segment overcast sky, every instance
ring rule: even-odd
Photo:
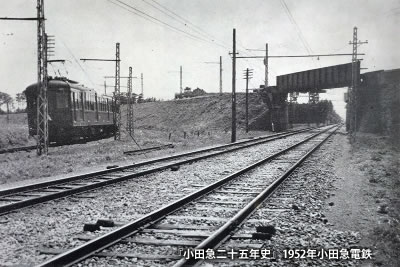
[[[369,68],[365,72],[383,69],[400,68],[399,45],[400,39],[398,30],[400,11],[400,0],[202,0],[45,0],[46,31],[50,35],[55,35],[56,45],[54,59],[66,59],[66,64],[54,63],[49,68],[49,75],[54,76],[55,72],[95,89],[100,93],[104,92],[104,75],[114,75],[114,64],[110,62],[81,62],[79,58],[115,58],[115,42],[121,42],[121,75],[127,76],[129,66],[133,67],[134,77],[144,73],[144,97],[171,99],[179,89],[179,66],[183,65],[183,87],[202,88],[209,92],[217,92],[219,84],[219,69],[217,64],[205,64],[204,62],[216,62],[223,56],[223,88],[225,92],[231,91],[231,60],[228,53],[232,50],[232,29],[236,28],[239,55],[264,55],[263,51],[250,51],[245,49],[263,49],[268,41],[270,55],[288,55],[336,53],[351,53],[352,48],[348,43],[352,38],[353,27],[357,25],[359,39],[369,43],[359,47],[359,52],[364,53],[362,67]],[[36,81],[36,48],[36,21],[0,21],[0,68],[1,90],[14,96]],[[318,59],[270,59],[270,85],[274,85],[278,75],[315,68],[350,62],[352,56],[344,57],[327,57]],[[36,0],[0,0],[0,17],[36,17]],[[237,91],[244,91],[243,70],[248,67],[254,69],[254,77],[251,81],[251,88],[264,83],[264,68],[262,59],[240,60],[237,64]],[[339,112],[344,115],[343,89],[331,91],[322,97],[332,99]],[[140,80],[134,80],[134,92],[140,92]],[[107,83],[112,86],[115,82],[108,78]],[[121,85],[126,85],[126,79],[121,79]]]

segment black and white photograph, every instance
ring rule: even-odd
[[[400,260],[400,0],[12,0],[0,0],[0,267],[108,266],[295,267],[316,266],[399,267]]]

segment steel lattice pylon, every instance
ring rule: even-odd
[[[38,59],[38,85],[37,108],[37,154],[40,155],[43,153],[47,154],[48,150],[48,112],[47,89],[47,37],[45,31],[44,6],[43,0],[38,0],[37,3],[37,33],[38,49],[37,53]]]
[[[357,100],[357,74],[356,76],[357,68],[357,45],[358,41],[357,34],[357,27],[354,27],[353,32],[353,40],[352,45],[353,43],[352,56],[352,83],[350,97],[350,107],[351,113],[350,111],[351,116],[350,129],[351,133],[356,131],[357,117],[356,115],[357,111],[357,104],[356,106]]]
[[[127,85],[128,92],[127,93],[127,130],[130,135],[132,135],[133,131],[133,108],[132,89],[132,67],[129,67],[129,75]]]
[[[297,92],[290,92],[289,95],[289,102],[293,103],[297,103],[297,99],[299,95],[299,93]]]
[[[309,103],[311,103],[315,104],[319,102],[319,93],[315,93],[309,92]]]
[[[115,80],[115,89],[114,96],[115,100],[114,121],[115,127],[116,127],[114,139],[116,140],[120,140],[121,115],[120,104],[120,43],[116,43],[116,59]]]
[[[360,62],[357,57],[358,46],[363,44],[367,44],[369,41],[359,41],[357,34],[357,27],[353,27],[353,41],[348,43],[353,45],[352,54],[352,83],[350,88],[349,86],[349,113],[348,111],[350,123],[349,124],[349,128],[350,132],[355,133],[357,129],[357,115],[358,103],[357,99],[359,82],[360,82]]]

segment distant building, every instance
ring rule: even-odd
[[[199,96],[207,94],[206,93],[206,91],[200,88],[197,88],[192,91],[190,87],[185,87],[183,93],[181,94],[175,94],[175,99],[190,98]]]

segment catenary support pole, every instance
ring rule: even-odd
[[[121,120],[120,99],[120,43],[116,43],[116,58],[115,63],[116,61],[115,72],[115,89],[114,93],[115,101],[115,108],[114,112],[115,122],[114,120],[115,128],[115,134],[114,139],[116,140],[120,140],[121,135],[120,131],[121,125]]]
[[[46,50],[47,46],[47,41],[45,29],[44,8],[44,0],[37,0],[37,33],[38,49],[37,53],[38,61],[38,85],[37,108],[37,154],[39,155],[48,153],[48,145],[49,141],[48,136],[48,110],[47,87],[47,54]]]
[[[220,70],[220,77],[219,77],[220,79],[219,88],[220,86],[219,91],[220,89],[220,94],[222,94],[222,89],[223,91],[222,86],[222,56],[220,56],[220,62],[219,60]]]
[[[130,136],[132,136],[134,130],[133,127],[133,108],[132,89],[132,67],[129,67],[129,76],[127,84],[128,93],[127,91],[127,130]]]
[[[144,82],[144,77],[142,72],[141,75],[141,95],[143,99]]]
[[[180,66],[180,94],[184,93],[183,92],[183,88],[182,81],[183,78],[181,77],[183,76],[182,71],[182,66]]]
[[[247,68],[246,71],[246,133],[250,132],[249,131],[249,122],[248,105],[248,92],[249,94],[248,90],[249,76],[249,68]]]
[[[232,121],[231,138],[231,142],[235,142],[236,140],[236,29],[233,29],[233,43],[232,62]]]

